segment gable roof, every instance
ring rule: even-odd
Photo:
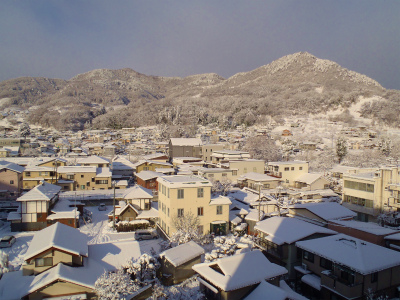
[[[118,215],[120,216],[122,214],[129,208],[133,209],[138,215],[139,213],[139,212],[132,204],[128,203],[128,204],[124,206],[124,207],[119,210]],[[110,212],[110,214],[114,213],[112,212],[114,211]]]
[[[400,266],[400,253],[396,251],[367,242],[344,234],[340,234],[311,240],[296,242],[296,246],[310,252],[329,260],[335,263],[349,268],[363,275],[369,274],[397,266]]]
[[[36,186],[32,189],[23,195],[19,197],[16,201],[49,201],[56,195],[60,192],[61,188],[60,186],[54,185],[46,182],[42,182],[42,183]]]
[[[176,267],[181,265],[203,254],[204,254],[204,249],[193,241],[190,241],[190,242],[183,244],[167,250],[161,253],[159,257],[165,257],[172,265]]]
[[[153,194],[152,191],[141,186],[137,185],[134,186],[128,189],[126,189],[124,196],[121,198],[129,200],[130,199],[151,199],[153,198]]]
[[[111,162],[107,159],[102,157],[100,157],[96,155],[92,155],[78,160],[77,163],[80,164],[106,164]]]
[[[291,244],[295,242],[303,239],[317,233],[325,234],[329,235],[336,234],[336,232],[332,230],[326,228],[293,218],[283,217],[279,217],[275,216],[262,221],[258,222],[254,228],[266,234],[265,239],[274,243],[278,245],[287,244]]]
[[[261,282],[261,281],[270,279],[289,273],[285,268],[271,262],[258,250],[253,251],[240,254],[219,259],[216,262],[197,264],[192,267],[196,272],[213,284],[225,291],[230,291],[256,284]],[[221,273],[213,269],[212,266],[218,266],[221,271]]]
[[[84,256],[88,256],[87,236],[76,229],[58,222],[40,231],[36,232],[26,253],[24,259],[26,261],[43,252],[53,247],[67,252],[72,254]]]
[[[358,214],[335,202],[322,202],[320,203],[312,203],[296,204],[288,207],[290,208],[298,209],[305,209],[311,212],[317,216],[327,221],[330,220],[336,220],[346,218],[353,218]]]
[[[322,177],[322,174],[310,173],[306,173],[301,175],[295,179],[296,182],[300,182],[305,183],[310,185],[316,181],[321,178],[327,181],[326,179]]]
[[[5,161],[0,161],[0,170],[4,169],[8,169],[14,171],[18,173],[22,173],[24,171],[24,167],[21,166],[17,164],[11,162]]]

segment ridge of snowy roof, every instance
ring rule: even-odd
[[[62,250],[78,255],[84,256],[88,256],[87,236],[76,229],[58,222],[57,223],[46,228],[40,231],[36,232],[26,253],[24,259],[25,261],[28,260],[42,252],[47,250],[53,247]]]
[[[288,293],[282,289],[265,281],[261,281],[261,282],[249,295],[244,298],[244,300],[254,300],[265,299],[268,294],[268,299],[281,300],[286,300],[288,297]]]
[[[22,173],[23,172],[25,168],[17,164],[10,162],[8,162],[3,160],[1,161],[0,162],[0,170],[3,169],[8,169],[14,171],[18,173]]]
[[[311,203],[297,204],[289,206],[289,208],[297,208],[304,209],[308,210],[319,217],[325,220],[335,220],[348,217],[354,217],[358,214],[346,208],[340,204],[335,202],[321,202],[319,203]]]
[[[149,189],[143,187],[139,185],[136,185],[132,187],[125,190],[125,192],[122,198],[125,199],[141,199],[145,198],[148,199],[152,199],[153,197],[153,192]]]
[[[331,261],[334,263],[345,266],[363,275],[369,274],[397,266],[400,266],[400,253],[396,251],[367,242],[344,234],[339,234],[332,236],[309,240],[296,242],[296,246],[300,248],[322,257]]]
[[[161,253],[159,257],[165,257],[173,266],[177,267],[189,261],[194,258],[203,254],[204,254],[204,249],[196,243],[194,241],[190,241],[190,242],[183,244],[167,250]]]
[[[82,163],[107,163],[111,162],[107,159],[96,155],[92,155],[78,160],[77,163],[81,164]]]
[[[23,195],[19,197],[16,201],[26,201],[39,200],[50,201],[56,194],[60,192],[61,188],[60,186],[55,185],[45,182],[43,182],[32,189]]]

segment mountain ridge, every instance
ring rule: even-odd
[[[364,75],[344,68],[332,61],[320,59],[307,52],[298,52],[278,59],[268,64],[247,72],[241,72],[227,78],[214,73],[197,74],[184,77],[169,77],[146,75],[129,68],[117,69],[97,69],[77,75],[68,80],[39,77],[23,77],[0,82],[0,100],[8,97],[9,101],[0,102],[3,109],[14,107],[30,110],[29,117],[30,122],[47,126],[56,126],[60,119],[65,123],[67,129],[81,129],[88,126],[101,127],[125,127],[160,123],[179,125],[214,123],[225,126],[234,126],[243,122],[247,124],[262,122],[265,116],[274,116],[297,113],[317,113],[336,106],[347,107],[357,101],[358,97],[381,96],[388,94],[389,100],[397,101],[399,92],[393,89],[390,93],[374,80]],[[373,112],[368,111],[371,117],[375,117]]]

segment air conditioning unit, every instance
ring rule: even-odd
[[[307,270],[308,266],[306,265],[308,264],[302,263],[302,268],[305,270]]]

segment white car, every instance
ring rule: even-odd
[[[1,238],[0,243],[0,248],[5,248],[10,247],[16,242],[16,238],[13,236],[3,236],[5,237]]]
[[[106,205],[103,203],[101,203],[98,208],[99,211],[106,211],[107,209]]]

